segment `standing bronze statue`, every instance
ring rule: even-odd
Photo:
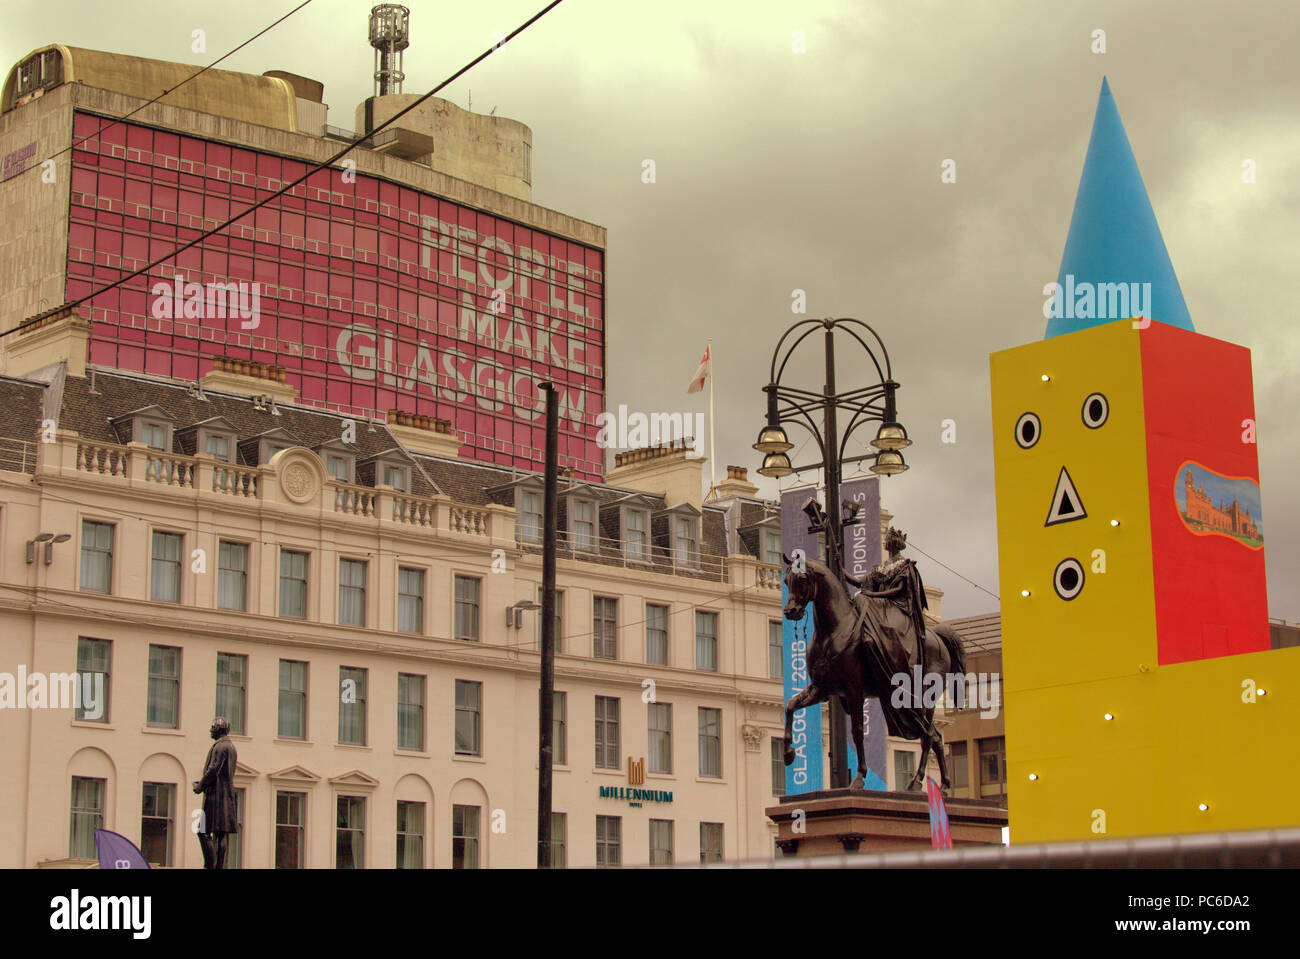
[[[837,696],[850,719],[859,772],[849,788],[863,788],[866,764],[862,706],[866,697],[876,697],[880,702],[890,735],[922,741],[921,759],[907,789],[921,788],[930,751],[935,751],[945,792],[950,786],[942,735],[933,722],[935,704],[925,705],[923,687],[946,684],[948,674],[966,674],[964,645],[958,632],[943,624],[928,629],[924,623],[925,593],[915,562],[900,557],[907,537],[891,527],[885,540],[890,559],[860,581],[845,575],[846,582],[863,589],[851,599],[846,583],[838,580],[823,562],[806,558],[797,569],[786,556],[788,595],[784,616],[798,622],[811,602],[814,610],[814,632],[807,655],[810,684],[786,702],[783,758],[787,766],[793,761],[792,722],[794,712]],[[895,690],[904,689],[901,707],[895,699]],[[918,666],[922,689],[915,683]]]
[[[229,738],[230,723],[225,717],[215,717],[209,732],[214,742],[208,753],[202,779],[193,784],[193,792],[204,796],[199,838],[203,853],[205,869],[224,869],[229,835],[239,831],[233,781],[237,760],[236,748]]]

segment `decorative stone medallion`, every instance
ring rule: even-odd
[[[284,495],[293,502],[303,504],[315,498],[319,495],[320,484],[315,470],[309,465],[301,460],[295,460],[283,466],[279,473],[279,482]]]

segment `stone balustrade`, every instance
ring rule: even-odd
[[[43,444],[37,469],[45,474],[69,474],[131,488],[145,488],[166,495],[168,491],[192,498],[221,497],[261,503],[271,498],[280,503],[291,502],[280,493],[276,477],[279,470],[268,466],[254,467],[225,463],[203,453],[193,457],[153,450],[138,442],[121,445],[88,440],[71,431],[62,431],[54,444]],[[378,521],[480,539],[509,539],[513,534],[513,510],[504,507],[457,505],[444,496],[421,497],[384,486],[377,488],[341,483],[328,478],[321,485],[318,502],[297,505],[318,505],[323,511],[373,522]]]
[[[474,505],[454,502],[445,495],[419,496],[387,486],[371,487],[339,482],[325,475],[314,454],[304,450],[282,452],[272,464],[255,467],[226,463],[204,453],[193,457],[153,450],[138,441],[121,445],[88,440],[67,429],[38,452],[38,474],[74,476],[165,496],[179,496],[213,505],[234,499],[250,506],[271,503],[281,506],[299,506],[371,524],[383,523],[491,544],[523,546],[514,509],[498,504]],[[627,558],[621,542],[601,540],[583,551],[565,544],[561,554],[570,559],[585,559],[657,572],[727,579],[741,586],[780,590],[781,569],[746,558],[693,554],[684,561],[673,551],[655,546],[646,548],[641,563]]]

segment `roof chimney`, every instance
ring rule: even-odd
[[[727,478],[715,486],[711,500],[716,501],[725,500],[739,497],[754,498],[758,492],[758,487],[747,480],[747,469],[739,466],[729,465],[727,469]]]
[[[701,506],[701,490],[702,468],[706,458],[690,456],[690,447],[682,440],[633,449],[615,454],[615,467],[606,474],[606,484],[651,493],[664,494],[666,506],[671,507],[686,502],[697,508]]]

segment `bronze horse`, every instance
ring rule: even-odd
[[[906,789],[920,789],[931,749],[935,751],[945,792],[950,786],[942,735],[933,723],[934,703],[924,707],[922,697],[902,696],[903,706],[894,703],[895,688],[912,689],[915,667],[923,664],[923,687],[932,684],[936,675],[941,685],[949,674],[966,674],[963,640],[954,629],[943,624],[925,629],[923,660],[918,654],[915,626],[888,599],[899,590],[863,591],[851,600],[846,588],[821,561],[805,559],[799,572],[787,561],[788,599],[783,611],[787,619],[801,621],[810,602],[814,610],[814,634],[807,652],[810,684],[785,703],[784,764],[793,763],[792,722],[794,712],[837,696],[850,719],[859,770],[849,788],[863,789],[863,772],[866,768],[862,708],[867,697],[879,698],[890,735],[922,741],[921,761]]]

